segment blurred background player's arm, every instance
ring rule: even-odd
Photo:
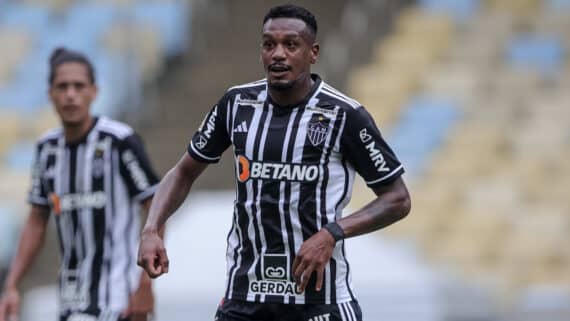
[[[19,314],[20,296],[18,286],[24,275],[33,262],[44,243],[47,226],[49,219],[49,208],[32,204],[28,218],[20,238],[19,246],[6,279],[2,296],[0,300],[0,321],[6,321],[13,320]]]
[[[160,232],[164,227],[166,221],[180,206],[186,198],[194,182],[209,164],[197,161],[188,154],[185,154],[174,167],[165,176],[160,183],[151,205],[147,221],[143,229],[139,251],[138,264],[145,269],[149,276],[154,278],[168,272],[168,260]]]

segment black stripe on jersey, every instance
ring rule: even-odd
[[[119,169],[118,162],[119,164],[119,156],[114,147],[110,156],[110,175],[109,173],[110,180],[109,185],[111,199],[108,203],[108,213],[110,213],[111,222],[115,222],[115,216],[116,202],[114,182],[115,177],[118,173]],[[110,306],[111,284],[111,268],[113,259],[112,255],[114,248],[114,239],[112,231],[112,224],[106,224],[106,236],[109,241],[109,247],[107,250],[109,254],[107,259],[106,266],[107,277],[106,292],[106,306]]]
[[[105,213],[105,208],[92,208],[93,226],[93,233],[95,244],[95,251],[93,259],[90,290],[91,303],[88,309],[91,311],[99,311],[99,285],[102,273],[103,266],[103,253],[106,224]],[[91,175],[91,192],[104,191],[105,189],[105,174],[103,169],[101,169],[101,175]],[[97,149],[92,156],[94,158],[91,160],[92,166],[98,166],[98,164],[104,163],[104,157],[110,157],[110,155],[106,155],[101,153]],[[92,169],[91,172],[96,174],[97,170]],[[105,206],[109,206],[110,202]],[[110,153],[110,150],[105,152]]]
[[[296,255],[294,235],[290,214],[290,202],[284,202],[284,212],[290,215],[286,215],[286,223],[291,256],[291,265]],[[295,142],[297,135],[299,127],[298,125],[303,115],[303,112],[298,112],[294,120],[292,131],[290,136],[286,158],[287,162],[292,162],[293,158],[293,154],[295,146]],[[291,184],[285,184],[285,195],[284,200],[291,200]]]
[[[247,136],[248,138],[248,133],[239,132],[234,132],[233,124],[241,124],[245,122],[250,127],[255,111],[254,107],[246,105],[237,105],[236,108],[240,111],[235,111],[236,115],[231,128],[230,128],[233,139],[233,146],[246,146]],[[245,150],[237,149],[235,151],[236,155],[241,155],[245,154]],[[243,190],[240,190],[240,195],[245,195],[246,190],[244,186]],[[237,169],[235,173],[238,173]]]
[[[299,200],[299,218],[302,229],[304,242],[318,231],[317,223],[317,219],[319,215],[319,209],[317,209],[317,191],[318,181],[313,184],[305,183],[300,185]],[[309,131],[305,139],[302,159],[302,163],[316,163],[320,164],[326,143],[326,138],[320,145],[314,146],[309,137]],[[315,291],[316,283],[316,273],[311,275],[306,287],[305,298],[306,302],[324,302],[325,296],[325,291]],[[309,123],[319,123],[323,126],[330,129],[330,119],[318,114],[312,114]],[[320,177],[328,177],[328,170],[325,166],[320,166],[322,172]],[[321,202],[323,202],[324,195],[321,195]]]
[[[259,182],[253,181],[251,182],[253,193],[253,199],[252,212],[253,222],[255,237],[256,246],[260,255],[262,254],[262,247],[261,232],[259,229],[257,218],[257,208],[256,204],[260,203],[261,191],[259,187]],[[269,112],[269,107],[266,102],[263,107],[263,111],[260,117],[258,129],[255,137],[253,149],[253,158],[256,160],[262,160],[262,158],[259,151],[267,117]],[[256,276],[258,280],[262,279],[262,274],[260,260],[255,268]],[[256,301],[259,302],[260,300],[260,295],[256,295]],[[264,214],[261,212],[260,216]]]
[[[55,177],[47,179],[48,178],[41,178],[45,185],[44,188],[46,192],[48,197],[50,193],[55,192]],[[57,153],[52,153],[46,157],[44,169],[50,169],[55,172],[56,161]],[[61,254],[63,254],[64,248],[61,226],[57,222],[59,219],[59,215],[56,215],[56,228],[58,235],[58,242]],[[42,148],[51,148],[50,143],[46,143]],[[53,143],[57,145],[57,141]]]
[[[295,246],[294,231],[293,231],[290,213],[290,202],[286,201],[284,203],[285,223],[287,231],[289,247],[290,258],[291,262],[290,261],[291,266],[296,256]],[[299,124],[303,114],[302,112],[298,112],[295,117],[293,124],[291,133],[289,137],[289,143],[287,147],[286,160],[288,162],[292,162],[295,145],[295,140],[299,127],[295,124]],[[284,195],[284,200],[291,200],[291,184],[285,184]],[[293,278],[291,274],[291,281],[293,281]]]
[[[261,219],[266,238],[267,246],[267,253],[274,253],[278,254],[285,253],[284,244],[281,228],[282,224],[280,216],[279,203],[281,182],[274,180],[264,180],[261,193],[264,197],[261,200]],[[279,110],[279,106],[273,109],[273,116],[270,120],[267,137],[271,137],[271,141],[266,141],[262,157],[263,161],[276,162],[280,162],[285,140],[286,130],[291,115],[290,112],[284,113]]]
[[[232,286],[232,279],[234,276],[233,274],[238,265],[238,253],[243,250],[243,241],[238,229],[238,214],[236,209],[233,215],[232,227],[229,232],[226,241],[229,247],[230,244],[229,241],[232,234],[235,233],[238,239],[238,245],[234,250],[233,258],[234,262],[233,266],[230,269],[228,275],[228,282],[225,295],[226,298],[229,298],[229,293]]]
[[[347,259],[346,258],[345,246],[345,242],[343,239],[342,244],[342,254],[345,262],[346,268],[346,272],[345,279],[346,287],[350,295],[352,300],[356,300],[354,295],[353,294],[351,289],[349,280],[350,270],[350,266]]]
[[[124,274],[125,278],[125,294],[127,298],[130,296],[131,288],[131,280],[129,276],[133,261],[128,259],[128,263],[125,266]],[[128,218],[128,221],[126,225],[124,234],[127,238],[132,228],[134,219],[134,215],[137,213],[133,213],[134,209],[133,203],[129,202],[129,208],[128,212],[131,213]],[[129,242],[124,242],[125,246],[125,253],[126,257],[133,257],[134,255],[131,250]]]
[[[247,210],[242,204],[246,204],[248,197],[248,191],[245,183],[243,184],[237,184],[237,200],[236,204],[237,218],[237,223],[244,235],[242,241],[242,249],[238,252],[237,247],[235,253],[242,256],[241,264],[238,268],[234,282],[232,298],[238,300],[247,300],[247,290],[243,290],[249,288],[249,282],[247,273],[254,260],[254,246],[250,238],[245,236],[248,232],[249,218]],[[244,121],[251,125],[255,110],[254,107],[241,105],[237,105],[236,108],[234,124],[240,124]],[[237,134],[233,134],[234,146],[246,146],[246,143],[248,134]],[[236,162],[235,166],[236,180],[239,172],[239,168],[240,164]],[[245,150],[240,150],[236,148],[235,151],[236,155],[245,154]],[[251,223],[255,226],[255,222]]]
[[[271,253],[280,254],[285,253],[285,245],[281,228],[283,223],[281,221],[280,210],[281,182],[272,180],[263,181],[261,194],[264,196],[260,201],[262,227],[264,231],[267,248],[267,253]],[[291,110],[283,110],[279,107],[274,107],[271,119],[269,121],[269,128],[266,136],[272,139],[265,142],[262,158],[263,160],[273,162],[281,162],[286,137],[287,129],[291,115]],[[267,295],[264,302],[273,303],[283,303],[283,297],[276,295]]]
[[[79,226],[78,219],[78,213],[76,209],[70,210],[71,224],[72,222],[71,231],[71,244],[68,245],[71,247],[71,256],[69,260],[67,268],[70,270],[75,270],[77,267],[79,258],[78,255],[78,249],[77,238]],[[75,179],[77,175],[77,146],[71,146],[69,149],[70,158],[69,156],[69,179],[68,183],[69,188],[68,192],[72,194],[77,192]],[[66,215],[63,212],[62,215]]]
[[[320,200],[321,227],[329,223],[327,213],[327,188],[329,177],[328,165],[330,156],[340,133],[340,126],[346,114],[342,113],[342,117],[337,117],[334,124],[329,143],[325,145],[324,154],[324,159],[322,167],[324,169],[323,178],[321,185]],[[329,280],[324,279],[324,287],[330,286],[330,292],[332,297],[331,302],[336,302],[336,262],[331,258],[329,262],[330,278]],[[321,293],[322,299],[327,300],[324,296],[326,292],[322,290],[316,293]]]

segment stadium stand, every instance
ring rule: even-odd
[[[387,130],[387,135],[407,167],[413,198],[413,209],[410,218],[388,230],[387,234],[397,238],[412,239],[428,260],[437,266],[456,271],[466,280],[480,284],[491,290],[502,307],[505,320],[563,320],[568,317],[570,304],[570,204],[568,200],[570,173],[567,159],[570,154],[569,96],[567,90],[570,78],[569,58],[570,1],[499,0],[475,1],[425,0],[401,15],[395,33],[378,43],[378,54],[370,64],[353,73],[349,88]],[[355,188],[355,208],[371,195],[363,184]],[[440,28],[429,29],[425,24],[427,19]],[[417,29],[415,41],[408,37]]]

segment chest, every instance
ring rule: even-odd
[[[338,148],[338,136],[341,129],[341,115],[334,110],[309,108],[297,108],[285,110],[267,104],[263,106],[239,106],[232,116],[230,136],[233,144],[236,157],[243,156],[251,160],[279,163],[320,163],[324,157],[329,157],[334,150]]]

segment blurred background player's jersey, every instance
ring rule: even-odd
[[[356,170],[372,188],[394,182],[403,172],[403,167],[382,137],[372,118],[360,104],[330,86],[313,74],[314,86],[303,102],[292,106],[277,106],[267,92],[267,82],[263,80],[231,88],[205,118],[187,149],[193,157],[203,162],[217,162],[228,147],[233,146],[236,175],[236,195],[233,223],[228,239],[227,262],[227,283],[226,298],[259,302],[306,304],[334,304],[355,300],[351,286],[350,268],[344,252],[344,241],[338,242],[325,269],[323,290],[315,291],[316,274],[313,274],[304,293],[298,291],[293,280],[292,263],[303,242],[315,234],[325,225],[341,217],[344,208],[350,200]]]
[[[140,202],[152,196],[156,188],[158,180],[150,165],[141,142],[130,127],[107,118],[99,118],[86,136],[72,144],[66,143],[62,129],[56,129],[43,136],[38,142],[32,176],[32,186],[29,196],[29,202],[34,205],[48,207],[56,221],[62,260],[59,273],[60,296],[60,310],[62,314],[72,311],[81,311],[96,315],[103,311],[121,311],[127,307],[129,297],[138,287],[141,272],[136,265],[136,255],[140,225],[141,209]]]

